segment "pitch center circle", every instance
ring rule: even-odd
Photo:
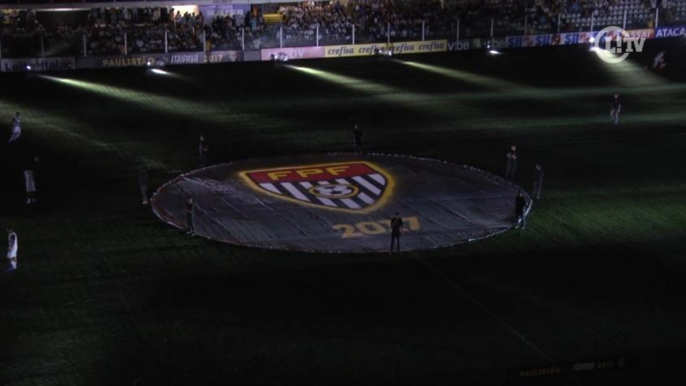
[[[522,190],[505,179],[475,168],[440,161],[400,156],[378,155],[329,154],[249,160],[212,166],[181,175],[159,188],[151,200],[153,211],[164,222],[181,229],[188,229],[191,221],[196,235],[235,245],[294,251],[345,253],[389,252],[392,230],[392,219],[397,212],[402,220],[401,251],[423,250],[450,246],[491,236],[512,228],[516,221],[514,210],[516,196]],[[192,217],[188,215],[188,197],[193,197]]]

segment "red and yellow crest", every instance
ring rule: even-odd
[[[364,161],[352,161],[343,163],[305,165],[246,171],[240,173],[241,177],[253,188],[268,195],[300,204],[329,209],[361,213],[372,211],[382,206],[390,195],[394,186],[394,180],[390,175],[377,165]]]

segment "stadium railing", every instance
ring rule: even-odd
[[[205,25],[192,30],[166,25],[120,26],[97,26],[75,29],[63,26],[28,32],[5,27],[0,38],[0,58],[20,58],[24,57],[43,58],[66,56],[89,57],[93,56],[185,52],[199,52],[217,50],[256,50],[260,49],[374,43],[390,43],[444,39],[453,40],[478,38],[489,39],[516,36],[598,31],[608,26],[617,26],[628,30],[653,28],[686,24],[686,2],[678,2],[668,9],[650,7],[640,0],[621,0],[615,5],[598,8],[577,8],[563,9],[555,13],[542,11],[541,7],[534,7],[520,11],[504,8],[498,11],[473,11],[460,14],[454,17],[448,12],[432,15],[422,20],[417,19],[401,24],[388,22],[372,24],[355,22],[344,25],[310,25],[305,28],[298,28],[282,23],[262,25],[254,29],[247,25],[237,26],[220,34]]]

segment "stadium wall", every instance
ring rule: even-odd
[[[560,45],[590,44],[590,39],[596,36],[598,32],[578,32],[573,33],[515,36],[487,39],[436,40],[390,43],[357,44],[308,47],[290,47],[245,51],[235,50],[231,51],[181,52],[177,53],[97,57],[66,57],[44,58],[2,59],[0,63],[2,72],[55,71],[96,68],[141,67],[146,66],[150,63],[156,65],[178,65],[251,61],[266,61],[282,53],[288,56],[288,60],[368,56],[374,55],[377,49],[385,49],[392,48],[394,55],[485,49],[490,42],[490,47],[494,49],[537,47]],[[644,38],[648,39],[686,36],[686,26],[649,29],[627,30],[631,38]]]

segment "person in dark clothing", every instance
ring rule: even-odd
[[[204,135],[200,135],[199,151],[200,167],[204,167],[208,165],[209,163],[209,145],[205,139]]]
[[[534,199],[540,199],[542,187],[543,182],[545,173],[544,172],[541,164],[536,164],[534,171],[534,178],[532,195]]]
[[[142,166],[139,171],[138,176],[139,185],[141,193],[143,198],[142,205],[147,205],[149,202],[148,198],[149,196],[148,188],[149,184],[149,176],[147,168],[144,166]]]
[[[394,250],[394,244],[397,245],[397,252],[400,253],[400,237],[402,234],[404,226],[402,218],[398,215],[400,214],[396,212],[394,217],[391,220],[391,231],[392,235],[391,244],[391,248],[390,253],[392,254]]]
[[[515,214],[517,218],[517,223],[514,228],[521,227],[523,230],[525,227],[525,212],[527,205],[526,199],[523,196],[522,191],[519,191],[517,198],[516,196],[515,209]]]
[[[505,178],[510,180],[514,180],[515,173],[516,169],[517,159],[517,150],[515,145],[512,145],[510,150],[507,154],[507,165]]]
[[[187,227],[188,229],[187,234],[195,235],[194,220],[194,210],[195,205],[194,201],[192,197],[188,197],[186,201],[186,209]]]
[[[357,154],[363,154],[364,152],[362,146],[362,132],[360,128],[355,123],[353,131],[354,138],[355,150]]]
[[[30,163],[30,164],[26,166],[24,171],[23,171],[25,183],[27,198],[27,205],[36,204],[36,177],[39,158],[35,155]]]
[[[621,110],[622,106],[621,101],[618,94],[615,94],[611,104],[611,112],[610,114],[613,122],[616,126],[619,122],[619,117]]]

